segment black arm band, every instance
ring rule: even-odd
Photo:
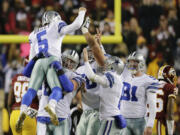
[[[57,71],[57,75],[60,76],[64,74],[64,73],[63,69],[61,69]]]

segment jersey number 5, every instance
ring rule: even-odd
[[[47,52],[48,50],[48,40],[46,39],[42,39],[43,36],[46,35],[46,30],[39,32],[37,35],[38,44],[39,48],[39,52]]]
[[[122,87],[123,93],[121,99],[121,100],[132,101],[138,101],[137,96],[136,98],[136,94],[137,86],[132,86],[128,83],[127,82],[123,82],[123,89]]]

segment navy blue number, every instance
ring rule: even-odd
[[[136,98],[136,94],[137,86],[133,86],[132,89],[131,94],[132,96],[131,101],[138,101],[137,96]]]
[[[85,78],[86,84],[86,88],[88,89],[92,89],[96,87],[97,87],[97,83],[90,81],[85,74],[82,74],[82,77]]]
[[[38,45],[39,47],[39,52],[47,52],[48,50],[48,40],[46,39],[42,39],[42,36],[46,35],[46,30],[43,30],[45,31],[41,31],[41,32],[37,34]]]
[[[86,77],[85,76],[86,82],[86,88],[88,89],[92,89],[96,87],[97,85],[97,83],[91,81]]]
[[[122,100],[126,100],[129,101],[130,99],[130,91],[131,85],[129,83],[123,82],[123,86],[122,91],[123,89],[123,94],[121,98]]]
[[[137,96],[136,98],[136,94],[137,86],[132,86],[131,88],[131,85],[129,83],[125,82],[123,82],[123,86],[122,91],[123,91],[121,99],[122,100],[130,101],[128,100],[134,101],[138,101]]]

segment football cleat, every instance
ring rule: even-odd
[[[59,125],[58,117],[57,117],[54,109],[48,104],[47,104],[44,109],[45,109],[45,110],[50,116],[50,117],[52,124],[57,125],[55,126]]]

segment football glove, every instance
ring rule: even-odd
[[[82,33],[84,34],[88,32],[88,30],[90,23],[90,18],[88,17],[86,17],[85,21],[82,26],[81,29]]]
[[[26,114],[32,118],[35,118],[37,115],[38,111],[37,110],[30,107],[28,107],[28,109],[26,113]]]
[[[116,125],[117,125],[117,127],[121,129],[126,127],[127,124],[125,118],[121,115],[116,115],[118,116],[114,116]]]

